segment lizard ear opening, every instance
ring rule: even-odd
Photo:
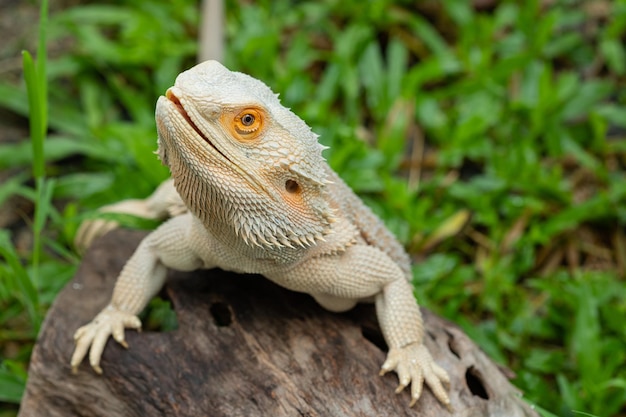
[[[300,191],[300,185],[295,181],[290,179],[286,181],[285,185],[285,189],[288,193],[293,194],[299,193]]]

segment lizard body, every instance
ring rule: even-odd
[[[397,392],[411,384],[412,405],[419,399],[425,381],[442,404],[450,404],[444,385],[449,382],[447,373],[435,363],[423,343],[422,319],[410,285],[411,274],[409,257],[400,244],[373,213],[330,168],[322,156],[323,146],[318,143],[317,137],[301,119],[284,107],[265,84],[247,75],[230,71],[215,61],[207,61],[179,75],[174,85],[157,102],[156,119],[159,136],[159,157],[170,169],[173,179],[165,183],[147,200],[120,204],[117,209],[156,218],[176,214],[143,240],[120,274],[110,304],[89,323],[75,332],[76,347],[71,362],[74,372],[89,350],[89,362],[96,372],[101,373],[100,358],[109,336],[125,346],[124,329],[142,326],[137,316],[164,283],[167,267],[185,271],[216,267],[237,272],[261,274],[283,287],[312,295],[320,305],[332,311],[346,311],[361,301],[373,301],[389,352],[380,372],[397,371],[400,383]],[[91,239],[95,231],[82,232],[84,239]]]

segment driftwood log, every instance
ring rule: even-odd
[[[128,350],[109,340],[102,359],[104,374],[98,377],[85,362],[76,376],[70,373],[69,361],[73,348],[72,336],[75,329],[89,321],[109,300],[117,274],[145,233],[117,230],[98,240],[86,255],[75,277],[59,295],[47,316],[32,356],[28,384],[20,412],[21,417],[41,416],[342,416],[537,416],[508,381],[504,373],[456,326],[424,310],[427,332],[426,343],[438,363],[447,369],[452,379],[450,391],[453,408],[447,411],[426,388],[416,407],[409,408],[410,397],[407,391],[394,396],[398,378],[392,372],[380,378],[378,372],[385,356],[385,347],[372,306],[362,305],[348,313],[336,314],[325,311],[308,296],[283,289],[259,276],[234,274],[216,270],[189,273],[171,272],[162,295],[171,300],[179,322],[179,328],[170,332],[127,331]]]

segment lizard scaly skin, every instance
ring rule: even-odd
[[[143,211],[157,217],[168,211],[168,206],[186,206],[144,239],[123,269],[116,283],[111,302],[88,324],[75,332],[76,348],[70,363],[75,372],[89,350],[89,363],[100,374],[100,357],[109,336],[125,346],[124,328],[140,329],[141,324],[137,316],[164,283],[167,267],[185,271],[215,267],[242,273],[257,273],[286,288],[310,294],[324,307],[333,311],[346,311],[362,300],[375,302],[378,319],[390,351],[380,373],[396,370],[400,382],[397,392],[411,384],[412,405],[420,398],[424,380],[442,404],[450,404],[444,385],[450,383],[446,371],[436,364],[423,343],[422,319],[410,285],[410,259],[399,243],[380,221],[330,168],[322,156],[323,146],[318,143],[317,137],[303,121],[285,107],[265,84],[244,74],[230,71],[216,61],[206,61],[179,75],[174,85],[157,101],[156,120],[159,136],[159,157],[171,170],[173,181],[161,187],[155,195],[169,196],[170,202],[158,202],[159,198],[147,199],[152,203],[131,207],[136,212]]]

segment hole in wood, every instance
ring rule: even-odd
[[[459,359],[461,359],[461,355],[460,355],[458,347],[456,345],[456,340],[452,334],[448,332],[446,332],[447,336],[448,336],[448,340],[447,344],[450,351],[453,355]]]
[[[473,367],[468,368],[465,375],[467,385],[473,395],[488,400],[489,396],[483,383],[481,374],[477,369]]]
[[[361,332],[364,338],[377,347],[382,351],[387,351],[387,346],[381,333],[378,329],[367,326],[361,326]]]
[[[225,327],[229,326],[232,322],[232,316],[230,308],[226,303],[220,302],[215,302],[210,307],[210,311],[216,325],[220,327]]]

